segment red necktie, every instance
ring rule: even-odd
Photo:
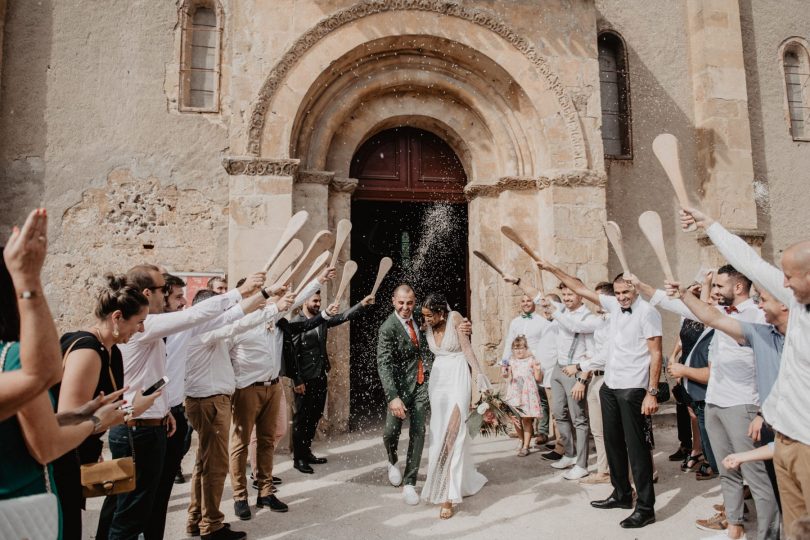
[[[419,350],[419,340],[417,336],[411,319],[406,321],[406,322],[411,340],[415,347]],[[417,384],[424,384],[424,372],[422,360],[421,355],[418,360],[417,377]]]
[[[726,305],[725,310],[727,314],[738,313],[738,310],[736,306],[727,306]]]

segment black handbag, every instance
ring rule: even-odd
[[[671,392],[677,403],[684,405],[691,406],[693,400],[686,390],[682,383],[680,382],[674,385]]]

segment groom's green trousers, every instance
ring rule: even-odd
[[[427,414],[429,410],[428,381],[421,385],[417,385],[415,395],[410,402],[404,402],[406,409],[406,416],[409,420],[409,443],[406,464],[403,476],[403,484],[415,486],[425,439],[425,425]],[[396,464],[398,460],[397,448],[403,421],[395,416],[388,409],[383,437],[384,443],[390,464]]]

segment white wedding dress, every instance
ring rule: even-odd
[[[468,346],[464,348],[470,353],[465,356],[456,327],[461,318],[457,312],[451,312],[448,316],[445,332],[441,344],[436,344],[432,328],[427,329],[427,339],[431,352],[436,356],[429,377],[429,394],[431,414],[429,428],[429,458],[427,479],[420,498],[426,501],[438,504],[446,502],[461,503],[462,497],[476,494],[488,480],[476,470],[469,447],[470,443],[466,421],[469,413],[471,397],[471,365],[480,374],[480,366]],[[467,340],[466,336],[461,336],[461,340]]]

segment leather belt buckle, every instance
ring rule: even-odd
[[[280,381],[280,377],[275,378],[268,381],[261,381],[254,383],[254,386],[259,386],[263,387],[272,386],[279,383]]]

